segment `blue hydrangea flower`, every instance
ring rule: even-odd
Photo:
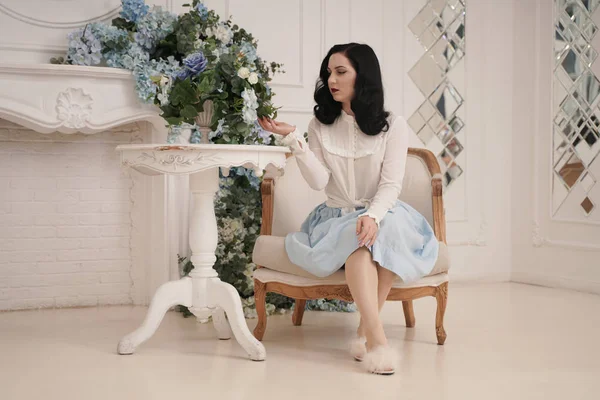
[[[188,55],[183,61],[184,66],[180,73],[178,77],[183,80],[187,78],[196,76],[205,70],[208,62],[206,58],[200,50],[199,52]]]
[[[206,19],[208,16],[208,10],[206,6],[201,2],[197,2],[199,3],[196,5],[195,9],[198,13],[202,19]]]
[[[173,78],[181,71],[181,64],[171,56],[166,60],[149,60],[148,62],[137,65],[132,69],[136,84],[136,90],[139,98],[146,103],[153,103],[155,97],[157,93],[158,87],[156,83],[151,79],[166,76]]]
[[[100,36],[96,30],[96,23],[86,25],[86,27],[78,29],[69,33],[67,37],[68,39],[69,47],[67,51],[67,59],[76,65],[84,65],[88,66],[92,65],[96,65],[100,63],[102,58],[102,44]]]
[[[258,138],[262,139],[264,144],[270,144],[272,139],[272,136],[270,132],[264,130],[260,125],[257,120],[256,122],[255,120],[254,126],[253,128],[256,133],[258,137]]]
[[[156,44],[168,36],[174,29],[174,25],[177,19],[177,16],[167,11],[163,11],[160,7],[155,7],[151,12],[141,17],[137,23],[137,31],[134,36],[135,39],[138,44],[151,52],[155,48]]]
[[[184,130],[190,130],[190,140],[199,127],[195,124],[183,123],[179,125],[174,125],[169,127],[169,133],[167,139],[167,143],[172,144],[177,142],[177,140]]]
[[[246,42],[244,42],[241,46],[240,50],[244,55],[246,58],[250,63],[254,63],[258,57],[256,52],[256,48],[250,43]]]
[[[255,174],[253,169],[247,169],[243,167],[234,167],[230,169],[230,173],[229,176],[245,176],[248,180],[250,184],[254,189],[258,189],[260,186],[260,178],[258,178]]]
[[[202,134],[200,130],[199,129],[195,129],[197,130],[194,130],[190,138],[190,143],[195,144],[200,144],[202,141]]]
[[[144,0],[122,0],[122,10],[120,14],[123,19],[136,23],[140,18],[144,16],[148,13],[149,7],[150,6],[146,5]]]
[[[246,144],[253,144],[257,145],[266,144],[270,144],[273,138],[270,132],[264,130],[260,125],[257,119],[251,127],[251,133],[247,139]]]
[[[150,55],[147,50],[141,47],[138,43],[133,42],[121,52],[111,50],[103,54],[109,67],[122,68],[132,70],[138,66],[148,63],[150,58]]]
[[[244,121],[248,124],[252,124],[258,119],[256,111],[258,107],[258,103],[256,95],[253,89],[245,89],[242,93],[242,97],[244,101],[242,112],[242,116]]]

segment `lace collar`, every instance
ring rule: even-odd
[[[359,158],[371,155],[377,152],[380,148],[388,132],[383,132],[374,136],[363,133],[356,122],[354,117],[346,113],[342,110],[340,117],[331,125],[321,125],[321,137],[324,149],[329,153],[343,157],[350,158]]]

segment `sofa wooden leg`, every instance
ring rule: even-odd
[[[415,318],[413,306],[413,302],[414,301],[410,300],[408,301],[404,301],[402,302],[404,314],[405,317],[406,327],[414,327],[415,325]]]
[[[266,284],[258,280],[254,280],[254,291],[255,305],[257,313],[258,321],[253,333],[257,340],[262,341],[266,328],[267,323],[266,302]]]
[[[295,306],[292,317],[293,324],[296,326],[301,326],[305,309],[306,304],[306,300],[300,299],[295,299]]]
[[[437,301],[436,324],[436,330],[437,340],[439,345],[444,345],[447,335],[445,330],[443,326],[445,312],[446,308],[448,293],[448,282],[445,282],[436,288],[435,296]]]

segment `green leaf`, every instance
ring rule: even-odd
[[[128,31],[133,31],[135,27],[135,23],[130,21],[128,21],[121,17],[119,17],[112,20],[112,25],[120,29],[122,29]]]
[[[191,119],[195,118],[198,114],[198,112],[194,106],[190,104],[187,104],[181,111],[181,116],[185,118],[189,118]]]
[[[169,117],[164,119],[170,124],[168,125],[179,125],[183,122],[183,118],[177,117]]]
[[[178,79],[173,86],[170,97],[171,104],[175,106],[188,104],[197,102],[197,98],[196,93],[189,78],[182,81]]]

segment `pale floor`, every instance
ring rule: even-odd
[[[121,336],[136,328],[146,315],[143,307],[116,307],[0,313],[0,399],[77,399],[94,400],[195,398],[200,399],[370,399],[599,399],[598,382],[600,378],[600,296],[568,291],[516,284],[451,285],[445,326],[449,336],[445,346],[436,346],[434,328],[435,302],[432,297],[415,301],[416,328],[405,329],[400,302],[388,302],[382,314],[389,338],[403,358],[396,374],[390,377],[366,374],[346,353],[346,344],[355,327],[358,314],[307,312],[302,327],[292,327],[290,315],[270,317],[264,342],[268,359],[263,362],[251,362],[234,340],[218,341],[210,324],[201,325],[174,312],[169,312],[157,333],[132,356],[116,355],[116,345]],[[248,320],[252,329],[257,321]]]

